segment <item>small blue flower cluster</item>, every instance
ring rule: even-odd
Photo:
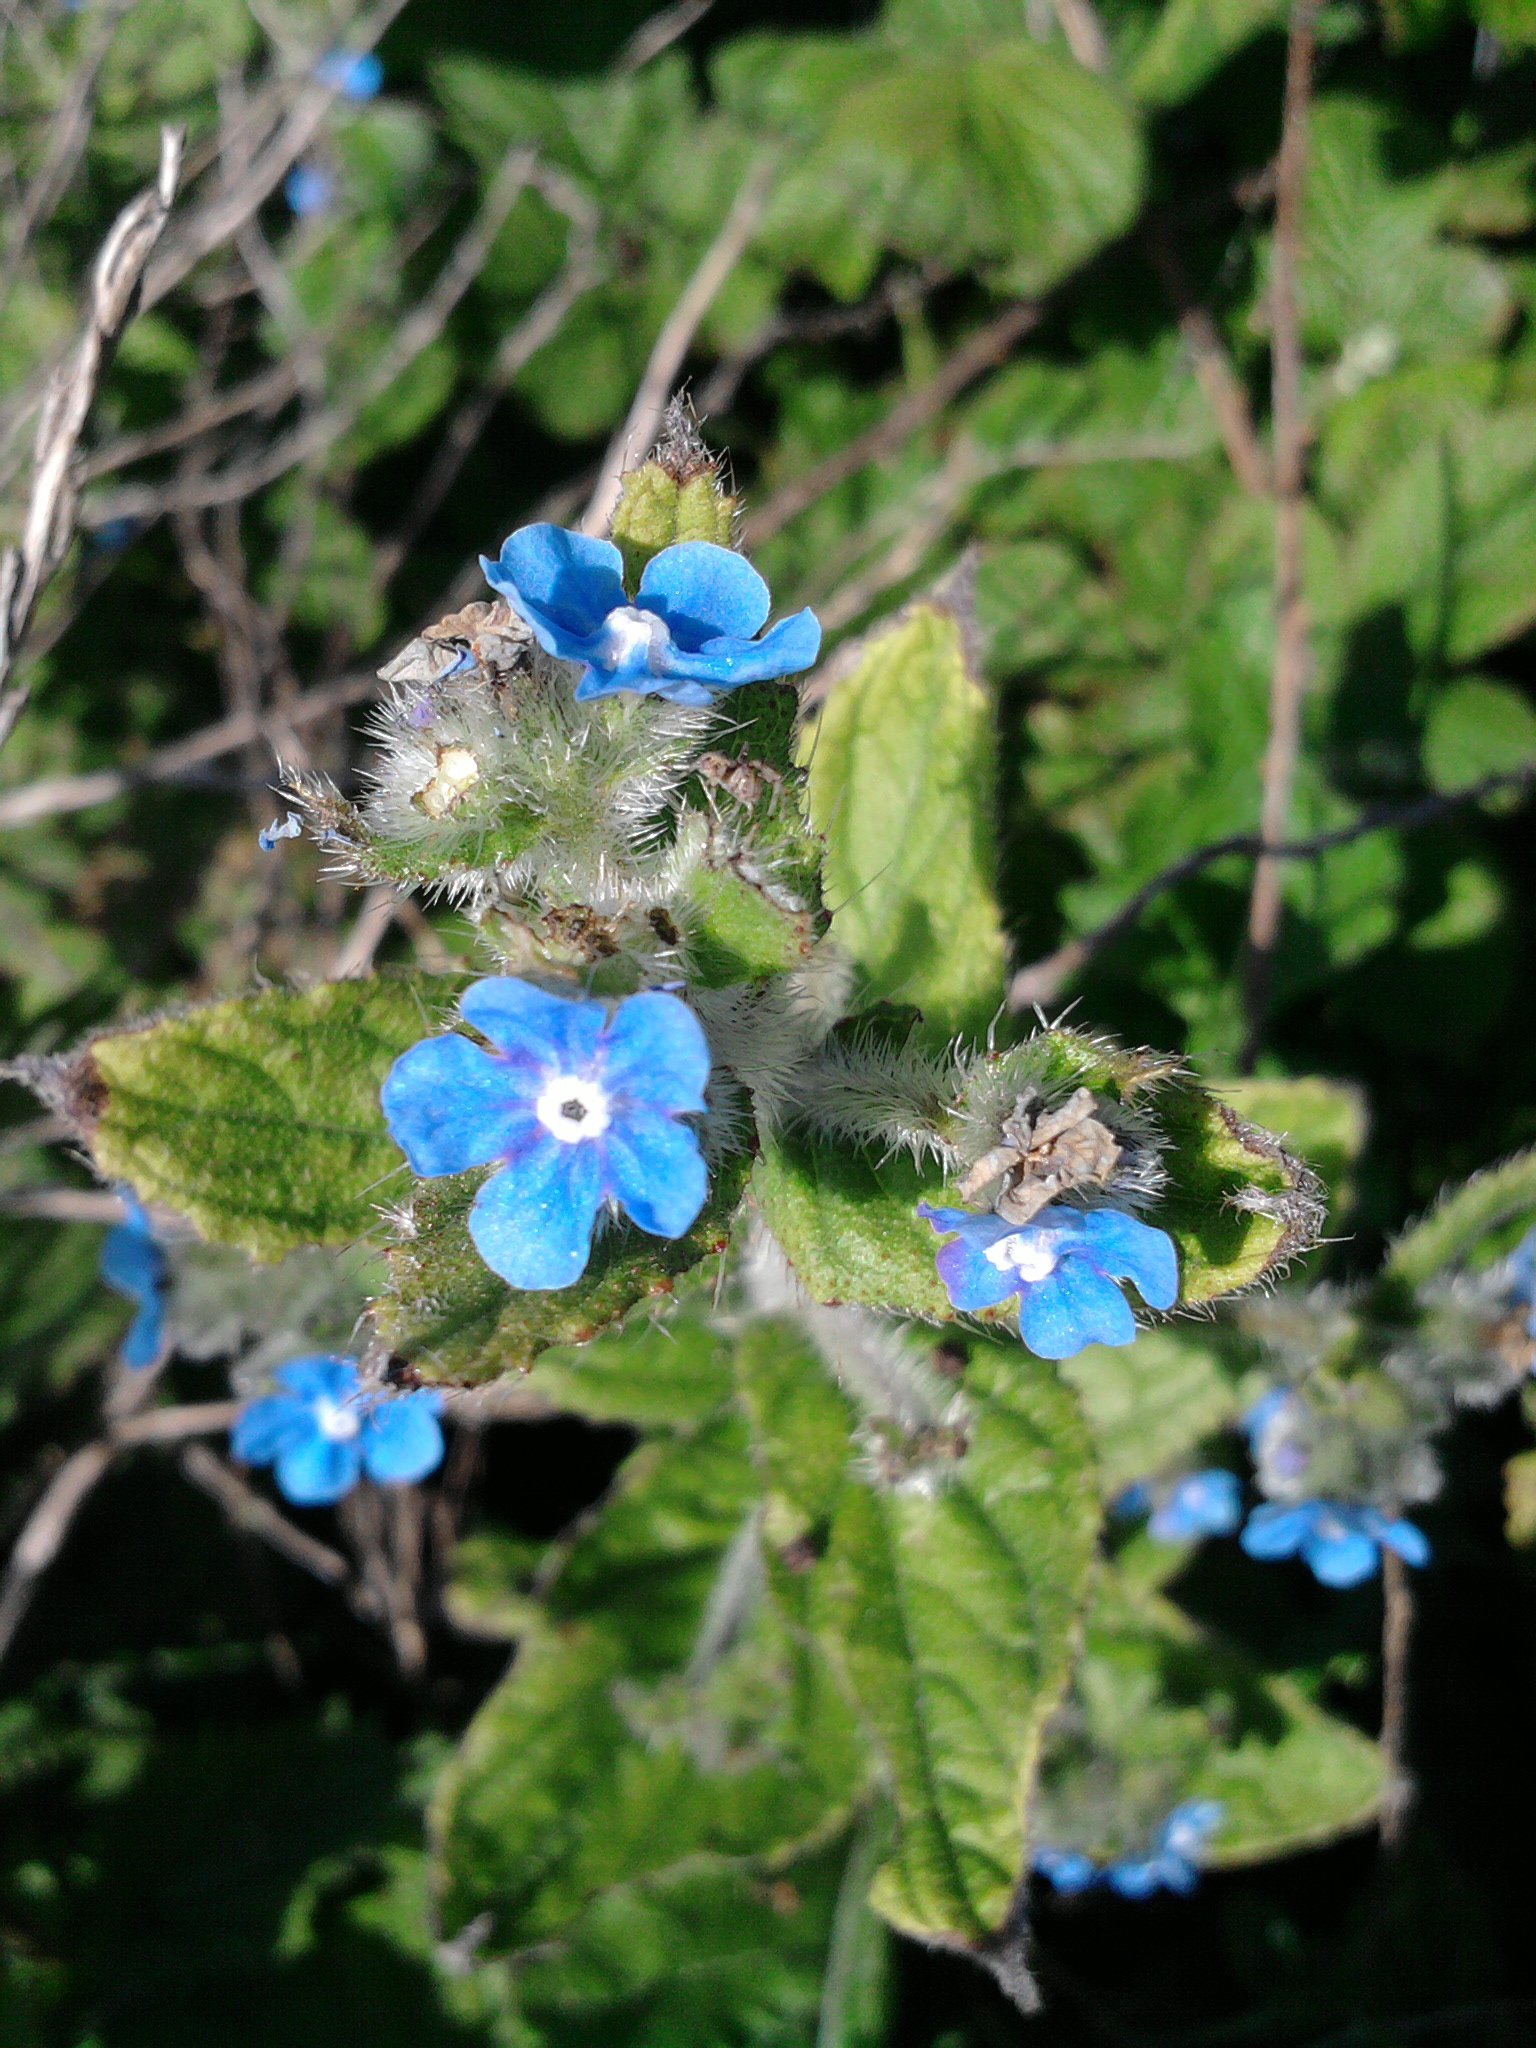
[[[107,1232],[101,1247],[98,1270],[104,1283],[136,1305],[136,1312],[119,1353],[123,1365],[132,1370],[143,1370],[159,1362],[165,1343],[165,1299],[169,1276],[165,1252],[157,1241],[146,1210],[126,1188],[120,1191],[124,1218]]]
[[[1208,1536],[1228,1536],[1238,1529],[1243,1515],[1241,1482],[1236,1474],[1223,1468],[1208,1468],[1178,1479],[1154,1508],[1148,1522],[1148,1533],[1158,1541],[1176,1543],[1196,1541]]]
[[[1102,1865],[1082,1851],[1041,1846],[1033,1854],[1033,1867],[1060,1895],[1073,1896],[1103,1885],[1126,1899],[1141,1900],[1163,1889],[1185,1896],[1196,1888],[1199,1878],[1199,1859],[1223,1817],[1223,1805],[1211,1799],[1184,1802],[1172,1810],[1158,1831],[1150,1852],[1142,1857],[1125,1857]]]
[[[275,1372],[280,1391],[251,1402],[239,1416],[231,1436],[232,1455],[245,1464],[274,1466],[277,1486],[291,1503],[304,1507],[332,1505],[353,1489],[363,1475],[380,1484],[411,1484],[427,1476],[442,1462],[441,1396],[427,1389],[391,1396],[363,1395],[356,1361],[327,1354],[293,1359]]]
[[[1423,1566],[1431,1556],[1429,1542],[1416,1525],[1402,1518],[1391,1517],[1372,1507],[1318,1499],[1291,1505],[1270,1502],[1254,1508],[1239,1538],[1245,1552],[1256,1559],[1273,1560],[1300,1556],[1321,1584],[1338,1589],[1355,1587],[1376,1574],[1380,1567],[1382,1549],[1391,1550],[1410,1565]]]
[[[995,1307],[1016,1296],[1022,1342],[1038,1356],[1052,1360],[1068,1359],[1093,1343],[1120,1347],[1133,1341],[1138,1326],[1117,1282],[1132,1281],[1147,1306],[1164,1311],[1175,1305],[1178,1289],[1177,1254],[1169,1236],[1132,1216],[1109,1208],[1080,1211],[1057,1206],[1044,1209],[1027,1225],[1017,1226],[1000,1216],[920,1204],[917,1211],[939,1233],[955,1234],[936,1254],[936,1264],[952,1306],[964,1314]]]

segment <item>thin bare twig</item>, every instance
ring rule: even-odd
[[[335,98],[335,89],[312,77],[300,88],[284,116],[261,147],[252,153],[248,173],[236,187],[222,189],[211,201],[194,212],[148,272],[144,282],[143,307],[147,311],[173,290],[204,257],[231,240],[276,190],[296,160],[313,141]],[[407,0],[380,0],[380,4],[347,28],[347,47],[361,54],[373,48],[405,6]]]
[[[10,1189],[0,1193],[0,1214],[60,1221],[113,1224],[122,1217],[122,1201],[108,1190],[49,1187]]]
[[[1383,1551],[1382,1715],[1379,1739],[1385,1779],[1380,1822],[1380,1839],[1383,1850],[1390,1854],[1400,1846],[1412,1807],[1415,1787],[1407,1765],[1407,1725],[1410,1652],[1414,1617],[1414,1596],[1408,1565],[1389,1548]]]
[[[1101,76],[1109,69],[1110,48],[1104,29],[1090,0],[1051,0],[1071,55],[1085,68]]]
[[[337,947],[331,965],[329,979],[338,981],[368,973],[380,946],[392,926],[401,899],[393,884],[383,883],[370,886],[346,936]]]
[[[744,522],[744,544],[750,551],[778,533],[803,511],[864,468],[892,454],[942,412],[967,386],[1006,359],[1016,343],[1040,322],[1041,310],[1034,302],[1015,302],[971,336],[945,360],[933,377],[900,400],[884,418],[802,474],[780,487]]]
[[[1152,260],[1171,298],[1193,372],[1216,421],[1228,462],[1241,489],[1250,496],[1268,496],[1271,488],[1270,466],[1256,429],[1247,393],[1236,372],[1215,320],[1197,299],[1167,223],[1154,223],[1147,238]]]
[[[506,153],[473,221],[446,260],[430,290],[394,330],[384,351],[349,385],[346,400],[317,411],[258,457],[203,475],[159,485],[129,485],[100,495],[83,509],[86,522],[96,527],[120,518],[150,519],[168,513],[237,502],[328,450],[351,429],[364,409],[382,396],[441,333],[448,318],[478,276],[493,243],[518,197],[531,181],[535,163],[533,152],[521,145]]]
[[[1302,217],[1315,46],[1316,0],[1291,0],[1281,137],[1277,166],[1270,300],[1275,505],[1275,641],[1269,707],[1269,731],[1261,772],[1260,836],[1268,843],[1281,840],[1286,829],[1300,744],[1301,715],[1310,662],[1302,555],[1303,547],[1305,422],[1302,404],[1298,280],[1302,249]],[[1239,1070],[1252,1071],[1266,1023],[1281,910],[1281,865],[1272,857],[1260,856],[1253,878],[1243,976],[1246,1029]]]
[[[30,239],[51,214],[68,185],[90,136],[91,104],[100,69],[131,0],[110,0],[96,11],[88,42],[74,65],[65,92],[51,119],[38,167],[7,224],[0,266],[5,275],[0,285],[0,307],[8,301]]]
[[[93,269],[85,327],[73,351],[51,381],[42,408],[34,444],[33,477],[19,544],[0,554],[0,684],[4,683],[21,649],[42,588],[62,561],[74,529],[77,501],[77,449],[94,397],[123,327],[133,311],[148,260],[164,230],[178,185],[183,139],[180,130],[163,129],[156,182],[121,211],[105,241]],[[4,745],[27,699],[25,685],[0,691],[0,748]]]
[[[523,367],[558,332],[575,302],[598,283],[604,273],[597,246],[598,212],[574,182],[545,166],[536,166],[530,181],[548,203],[565,214],[572,230],[564,268],[505,337],[479,387],[463,401],[440,436],[430,467],[400,527],[378,549],[375,567],[381,586],[390,583],[426,525],[447,496],[498,405]]]
[[[642,69],[695,26],[712,8],[715,0],[674,0],[674,4],[665,7],[642,23],[625,44],[612,68],[619,75],[630,75]]]
[[[0,1586],[0,1661],[6,1656],[31,1603],[39,1581],[58,1556],[80,1509],[109,1469],[118,1451],[136,1444],[174,1441],[227,1428],[238,1410],[237,1403],[214,1403],[123,1414],[97,1439],[77,1449],[60,1464],[33,1507],[11,1551]]]
[[[1134,925],[1154,900],[1215,862],[1232,857],[1265,857],[1276,862],[1312,859],[1382,829],[1412,830],[1504,792],[1523,792],[1536,786],[1536,766],[1496,774],[1460,790],[1438,793],[1405,804],[1373,806],[1350,824],[1296,842],[1271,842],[1256,834],[1230,836],[1196,849],[1153,876],[1102,924],[1020,969],[1009,984],[1008,1007],[1016,1012],[1053,1001],[1067,982]]]
[[[650,449],[684,361],[701,322],[742,257],[763,216],[780,161],[776,151],[760,155],[747,172],[720,227],[679,296],[657,336],[629,412],[609,444],[583,518],[583,531],[596,534],[606,531],[618,499],[621,476],[632,457]]]
[[[218,1503],[235,1528],[255,1536],[295,1565],[334,1589],[348,1589],[354,1577],[345,1556],[288,1520],[272,1503],[248,1485],[226,1462],[201,1445],[193,1445],[182,1454],[179,1463],[185,1476]]]
[[[744,378],[756,364],[780,346],[797,343],[814,344],[849,336],[872,335],[904,302],[916,305],[943,274],[934,266],[917,273],[896,272],[879,284],[867,298],[851,306],[834,305],[802,313],[774,312],[734,354],[720,362],[696,391],[695,402],[700,419],[730,407]]]
[[[193,769],[241,748],[264,734],[269,722],[265,714],[243,711],[152,752],[133,765],[72,776],[41,779],[0,794],[0,830],[13,829],[45,818],[87,809],[113,800],[135,788],[178,779]],[[375,694],[378,684],[373,673],[352,673],[310,691],[283,709],[281,723],[297,729]]]

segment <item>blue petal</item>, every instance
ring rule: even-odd
[[[1292,1398],[1290,1389],[1276,1386],[1261,1395],[1240,1418],[1239,1426],[1248,1438],[1250,1452],[1257,1455],[1262,1438],[1270,1426],[1289,1405]]]
[[[671,679],[702,684],[716,690],[732,689],[748,683],[793,675],[813,666],[820,652],[821,628],[814,614],[807,609],[777,623],[757,641],[723,637],[707,643],[695,653],[678,648],[668,655],[667,676]],[[688,701],[671,691],[676,701]]]
[[[1127,1214],[1109,1209],[1094,1209],[1083,1216],[1083,1239],[1092,1262],[1099,1271],[1113,1278],[1132,1281],[1148,1307],[1163,1310],[1173,1307],[1178,1294],[1178,1268],[1176,1248],[1165,1233]]]
[[[339,1404],[353,1397],[359,1386],[357,1366],[353,1360],[333,1355],[308,1355],[286,1362],[275,1371],[274,1378],[293,1396],[306,1403],[328,1400]]]
[[[771,600],[768,586],[747,560],[734,550],[709,543],[685,541],[662,550],[646,566],[639,585],[637,605],[661,616],[681,649],[696,653],[706,642],[725,636],[750,641],[767,619]]]
[[[512,1286],[524,1289],[553,1289],[568,1286],[580,1277],[589,1257],[592,1226],[603,1197],[600,1144],[589,1142],[566,1145],[550,1136],[535,1142],[504,1170],[492,1176],[478,1194],[469,1216],[469,1232],[486,1263]]]
[[[917,1206],[917,1214],[929,1223],[937,1233],[963,1232],[973,1241],[985,1247],[1012,1233],[1017,1227],[993,1215],[984,1215],[958,1208],[937,1207],[921,1201]]]
[[[1254,1559],[1269,1561],[1293,1556],[1312,1532],[1317,1516],[1316,1505],[1309,1503],[1296,1506],[1268,1503],[1253,1509],[1240,1537],[1241,1548]]]
[[[1160,1887],[1163,1877],[1159,1859],[1127,1859],[1110,1864],[1105,1873],[1105,1881],[1117,1894],[1128,1899],[1140,1900],[1153,1895]]]
[[[338,49],[325,54],[315,67],[315,76],[318,81],[353,102],[364,102],[376,97],[382,87],[384,75],[382,61],[375,52],[354,52]]]
[[[1318,1534],[1316,1526],[1302,1546],[1303,1557],[1320,1583],[1338,1589],[1353,1587],[1373,1576],[1379,1568],[1379,1550],[1376,1542],[1360,1528],[1347,1526],[1339,1533]]]
[[[480,558],[487,581],[509,601],[547,651],[562,659],[585,660],[609,613],[628,604],[622,578],[622,556],[611,542],[540,523],[518,530],[505,541],[496,563]]]
[[[474,983],[460,996],[459,1009],[464,1018],[510,1060],[525,1062],[535,1073],[586,1072],[593,1067],[608,1015],[602,1003],[558,997],[514,977],[494,977]]]
[[[123,1365],[130,1370],[144,1370],[155,1364],[164,1346],[164,1305],[158,1289],[142,1302],[130,1325],[119,1354]]]
[[[1225,1810],[1222,1802],[1210,1799],[1185,1801],[1169,1812],[1159,1835],[1160,1848],[1165,1852],[1189,1860],[1196,1856],[1220,1825]]]
[[[1207,1535],[1229,1535],[1241,1520],[1241,1487],[1236,1475],[1223,1469],[1209,1469],[1182,1479],[1149,1522],[1149,1533],[1161,1540],[1180,1541]]]
[[[231,1432],[231,1453],[237,1460],[250,1465],[268,1465],[279,1455],[305,1441],[315,1433],[314,1417],[308,1405],[294,1395],[271,1395],[253,1401],[238,1416]]]
[[[134,1203],[137,1214],[112,1227],[103,1239],[99,1256],[99,1270],[102,1281],[131,1300],[140,1301],[158,1291],[167,1278],[167,1262],[162,1248],[155,1242],[143,1211]]]
[[[334,1503],[355,1486],[363,1468],[359,1439],[330,1440],[317,1432],[303,1442],[279,1454],[274,1473],[278,1487],[288,1500],[297,1506],[322,1506]]]
[[[1413,1566],[1424,1566],[1429,1562],[1431,1547],[1426,1536],[1416,1525],[1403,1518],[1390,1519],[1372,1513],[1366,1525],[1377,1542],[1391,1549],[1407,1563]]]
[[[423,1478],[440,1465],[445,1448],[439,1417],[442,1398],[430,1390],[421,1390],[378,1402],[364,1415],[361,1440],[363,1461],[370,1478],[381,1483],[410,1484]]]
[[[1165,1851],[1154,1859],[1153,1868],[1161,1886],[1182,1896],[1187,1896],[1198,1888],[1199,1876],[1198,1868],[1182,1856]]]
[[[1115,1346],[1132,1343],[1137,1332],[1134,1317],[1117,1287],[1079,1256],[1067,1255],[1049,1277],[1021,1285],[1019,1317],[1022,1341],[1036,1356],[1053,1360],[1070,1358],[1094,1342]]]
[[[704,1091],[712,1065],[708,1043],[696,1016],[682,1000],[665,992],[644,992],[620,1003],[606,1033],[604,1079],[615,1095],[672,1114],[700,1112],[705,1108]]]
[[[658,697],[669,702],[693,708],[707,708],[715,702],[718,692],[699,682],[676,679],[663,675],[626,670],[606,671],[589,666],[578,682],[574,692],[575,701],[584,703],[624,692],[630,692]]]
[[[606,1169],[609,1187],[631,1219],[649,1233],[670,1239],[681,1237],[693,1223],[703,1205],[708,1189],[708,1174],[693,1131],[649,1109],[635,1109],[616,1119],[605,1136]]]
[[[938,1249],[935,1258],[936,1268],[953,1307],[963,1313],[974,1313],[1001,1304],[1018,1291],[1019,1281],[1012,1271],[1002,1271],[984,1256],[984,1245],[977,1240],[977,1234],[968,1232]]]
[[[1099,1871],[1093,1860],[1081,1852],[1055,1849],[1045,1847],[1037,1850],[1032,1858],[1034,1869],[1048,1881],[1058,1893],[1071,1896],[1091,1888],[1098,1879]]]
[[[416,1174],[426,1177],[447,1175],[491,1162],[526,1139],[533,1120],[527,1103],[532,1077],[484,1051],[462,1035],[454,1034],[421,1041],[396,1059],[383,1083],[380,1099],[387,1127]]]

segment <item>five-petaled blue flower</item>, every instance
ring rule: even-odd
[[[623,1000],[611,1015],[600,1002],[561,999],[515,978],[496,978],[474,983],[459,1000],[463,1018],[492,1043],[490,1052],[457,1033],[424,1040],[399,1057],[383,1083],[382,1101],[387,1124],[417,1174],[433,1178],[492,1163],[499,1167],[479,1191],[469,1217],[470,1233],[485,1262],[515,1288],[556,1289],[576,1282],[587,1264],[594,1224],[604,1204],[614,1204],[650,1234],[674,1240],[690,1229],[707,1194],[707,1171],[694,1132],[677,1118],[702,1112],[711,1056],[702,1030],[688,1005],[667,992],[643,992]]]
[[[1061,1895],[1076,1895],[1101,1883],[1127,1899],[1143,1899],[1163,1889],[1187,1895],[1198,1885],[1200,1855],[1224,1814],[1220,1801],[1196,1800],[1182,1803],[1171,1812],[1159,1830],[1150,1855],[1121,1858],[1101,1866],[1083,1852],[1042,1847],[1034,1852],[1033,1867]]]
[[[364,1472],[378,1483],[409,1484],[424,1478],[440,1464],[445,1446],[440,1422],[441,1396],[428,1389],[398,1395],[363,1396],[354,1360],[319,1354],[295,1359],[277,1369],[275,1377],[282,1391],[256,1399],[239,1415],[231,1436],[231,1453],[245,1464],[274,1466],[277,1485],[288,1500],[299,1506],[331,1505],[351,1490]]]
[[[382,61],[375,52],[358,52],[336,49],[323,56],[314,70],[317,81],[352,102],[363,103],[375,98],[382,87],[384,75]]]
[[[1235,1473],[1221,1468],[1209,1468],[1179,1479],[1155,1508],[1148,1522],[1148,1533],[1157,1540],[1168,1542],[1196,1541],[1203,1537],[1233,1534],[1242,1519],[1241,1483]]]
[[[811,667],[820,651],[820,625],[809,609],[780,621],[758,639],[771,607],[768,586],[746,560],[733,550],[706,542],[680,542],[661,551],[646,565],[633,602],[624,590],[621,552],[612,542],[537,523],[511,534],[495,562],[481,557],[485,576],[521,616],[546,652],[583,667],[574,695],[584,701],[623,691],[658,695],[684,705],[708,705],[718,694],[748,683],[789,676]]]
[[[125,1190],[121,1192],[124,1218],[107,1232],[99,1257],[99,1275],[109,1287],[136,1304],[136,1312],[119,1354],[124,1367],[142,1371],[156,1362],[164,1346],[164,1301],[170,1273],[164,1251],[155,1238],[148,1214],[135,1197]]]
[[[1022,1228],[994,1214],[983,1215],[921,1203],[917,1211],[939,1232],[957,1234],[936,1253],[936,1266],[954,1308],[975,1313],[1018,1295],[1020,1335],[1028,1349],[1044,1359],[1067,1359],[1093,1343],[1124,1346],[1136,1337],[1136,1321],[1116,1281],[1132,1281],[1149,1308],[1171,1309],[1177,1297],[1178,1280],[1176,1248],[1166,1234],[1125,1213],[1109,1209],[1083,1211],[1049,1206]]]
[[[1352,1588],[1374,1575],[1379,1568],[1381,1548],[1389,1548],[1410,1565],[1423,1566],[1431,1556],[1429,1542],[1416,1525],[1402,1518],[1391,1518],[1375,1508],[1314,1499],[1294,1506],[1271,1502],[1253,1510],[1240,1538],[1243,1549],[1254,1558],[1268,1561],[1299,1555],[1321,1583],[1333,1588]]]

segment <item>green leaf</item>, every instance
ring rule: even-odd
[[[637,1910],[641,1898],[703,1864],[763,1864],[839,1826],[865,1775],[851,1720],[805,1645],[791,1638],[761,1591],[755,1510],[758,1484],[741,1418],[725,1409],[689,1436],[648,1445],[630,1459],[605,1510],[570,1543],[547,1594],[548,1616],[526,1635],[511,1674],[480,1710],[439,1790],[433,1815],[446,1918],[453,1927],[489,1912],[493,1951],[516,1954],[556,1941],[580,1941],[588,1916]]]
[[[649,1296],[670,1296],[677,1279],[725,1247],[746,1180],[746,1163],[739,1156],[715,1166],[709,1198],[690,1231],[675,1241],[652,1236],[625,1222],[602,1234],[580,1279],[569,1287],[548,1292],[514,1290],[485,1264],[469,1235],[466,1218],[486,1174],[480,1171],[416,1183],[410,1198],[408,1232],[388,1250],[392,1290],[374,1306],[379,1333],[427,1382],[474,1385],[526,1370],[547,1347],[585,1344]]]
[[[1137,56],[1126,83],[1135,97],[1154,107],[1170,106],[1186,100],[1234,53],[1263,32],[1283,28],[1286,16],[1285,0],[1169,0],[1159,13],[1154,31]]]
[[[996,898],[992,811],[995,759],[991,709],[971,667],[962,620],[949,607],[923,602],[867,638],[835,681],[806,747],[811,821],[826,837],[824,891],[833,908],[832,935],[859,968],[865,999],[892,998],[917,1005],[935,1037],[985,1028],[999,1004],[1006,950]]]
[[[1103,1492],[1109,1497],[1136,1481],[1175,1470],[1202,1439],[1232,1422],[1241,1407],[1242,1345],[1225,1325],[1175,1323],[1146,1330],[1132,1345],[1116,1348],[1090,1346],[1059,1366],[1063,1377],[1077,1392],[1095,1446]]]
[[[922,54],[883,65],[869,46],[854,77],[819,79],[822,134],[785,179],[777,214],[780,236],[804,214],[825,219],[830,201],[848,234],[878,238],[901,253],[959,268],[979,263],[1006,289],[1024,293],[1041,291],[1125,228],[1139,203],[1143,173],[1141,138],[1126,106],[1112,90],[1077,64],[1016,36],[993,40],[982,57]]]
[[[401,1191],[404,1162],[384,1124],[378,1091],[393,1060],[429,1032],[462,983],[453,976],[393,975],[327,985],[300,994],[276,991],[196,1010],[185,1017],[96,1038],[84,1054],[80,1083],[99,1090],[101,1106],[89,1142],[103,1177],[126,1182],[146,1201],[161,1203],[187,1217],[207,1239],[271,1260],[303,1244],[343,1244],[375,1231],[382,1206]]]
[[[847,1447],[858,1410],[830,1384],[806,1406],[803,1357],[780,1340],[744,1345],[738,1357],[760,1457],[783,1488],[799,1488],[795,1505],[814,1530],[825,1523],[821,1562],[776,1574],[778,1594],[814,1628],[855,1701],[895,1802],[895,1832],[890,1856],[875,1878],[870,1901],[893,1926],[923,1940],[982,1944],[1003,1930],[1025,1866],[1024,1814],[1041,1732],[1066,1683],[1077,1616],[1088,1585],[1099,1515],[1089,1447],[1074,1401],[1052,1372],[1013,1347],[976,1344],[959,1393],[938,1383],[947,1427],[939,1438],[870,1393],[865,1402],[871,1435],[852,1443],[840,1481],[830,1469],[830,1450],[839,1434]],[[844,1408],[844,1428],[833,1427],[833,1404]],[[876,1441],[884,1448],[872,1475],[870,1451]]]
[[[455,1627],[466,1634],[491,1640],[512,1640],[537,1624],[538,1611],[529,1588],[549,1546],[502,1530],[484,1529],[460,1539],[453,1548],[442,1592],[443,1609]]]
[[[1517,1218],[1536,1216],[1536,1150],[1529,1150],[1492,1167],[1444,1195],[1438,1205],[1409,1227],[1392,1247],[1382,1270],[1382,1281],[1389,1287],[1418,1288],[1438,1275],[1473,1258],[1488,1238]]]
[[[797,969],[804,965],[813,944],[814,923],[808,910],[787,908],[760,886],[728,868],[696,867],[688,880],[687,955],[692,978],[707,988],[720,988]]]
[[[1425,774],[1433,787],[1442,790],[1463,789],[1487,777],[1536,765],[1536,712],[1516,689],[1505,683],[1478,677],[1457,679],[1434,696],[1423,741]]]
[[[765,1136],[751,1182],[751,1192],[803,1285],[816,1301],[901,1309],[906,1314],[947,1321],[953,1314],[934,1266],[935,1238],[929,1226],[915,1215],[916,1203],[928,1192],[922,1175],[907,1160],[897,1159],[878,1166],[844,1148],[800,1138]]]
[[[1213,1798],[1223,1805],[1223,1819],[1205,1859],[1215,1866],[1242,1865],[1316,1846],[1370,1823],[1380,1802],[1384,1773],[1377,1745],[1314,1705],[1289,1679],[1264,1674],[1245,1652],[1200,1630],[1169,1602],[1148,1591],[1133,1592],[1106,1568],[1087,1625],[1072,1697],[1043,1765],[1038,1825],[1045,1838],[1107,1858],[1139,1848],[1172,1807],[1184,1799]]]
[[[1352,1175],[1365,1145],[1369,1124],[1365,1093],[1357,1086],[1317,1075],[1279,1078],[1253,1078],[1212,1083],[1211,1093],[1247,1120],[1275,1133],[1291,1152],[1313,1169],[1329,1193],[1329,1221],[1336,1221],[1353,1200]]]
[[[595,1423],[622,1423],[648,1431],[691,1427],[728,1398],[732,1383],[729,1343],[708,1321],[703,1303],[646,1318],[637,1315],[623,1327],[576,1349],[548,1349],[539,1355],[528,1392],[546,1400],[555,1411],[577,1414]]]

